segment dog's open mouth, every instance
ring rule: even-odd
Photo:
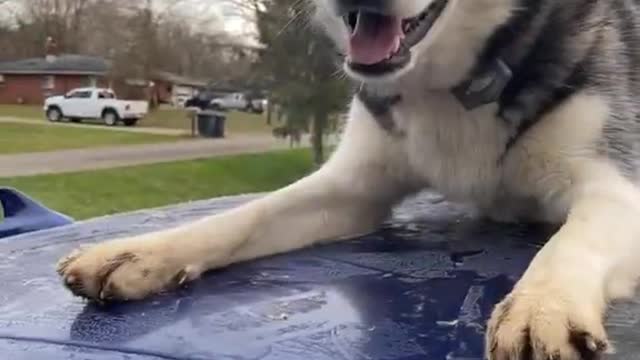
[[[350,12],[344,16],[344,20],[351,33],[350,37],[347,62],[352,71],[365,75],[372,76],[388,74],[406,66],[411,61],[411,54],[410,49],[422,40],[429,32],[446,7],[448,0],[435,0],[419,15],[411,18],[403,19],[398,17],[371,12],[363,10]]]

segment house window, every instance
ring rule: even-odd
[[[55,76],[51,75],[48,75],[44,77],[43,82],[43,89],[50,90],[54,89],[55,87]]]

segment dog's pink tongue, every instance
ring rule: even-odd
[[[402,23],[400,18],[373,14],[360,14],[357,26],[351,36],[349,44],[349,60],[353,63],[368,65],[379,63],[390,57],[398,51],[403,34],[402,27]]]

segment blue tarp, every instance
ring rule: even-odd
[[[54,269],[56,260],[79,245],[168,227],[238,205],[252,197],[221,199],[106,218],[0,240],[0,353],[3,359],[118,359],[313,360],[362,359],[399,360],[482,359],[484,324],[494,304],[507,294],[530,260],[554,229],[550,227],[494,224],[472,219],[465,209],[442,201],[436,196],[427,194],[400,207],[391,220],[378,233],[349,241],[237,265],[211,273],[184,289],[140,302],[101,308],[74,297],[62,287]],[[640,301],[616,305],[608,319],[608,329],[618,352],[611,359],[637,359]]]

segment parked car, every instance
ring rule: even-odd
[[[144,101],[118,100],[116,95],[112,90],[103,88],[79,88],[71,91],[63,96],[56,96],[50,97],[45,100],[44,107],[46,117],[49,121],[56,122],[62,121],[65,118],[73,122],[80,122],[86,119],[93,119],[102,121],[106,126],[114,126],[121,122],[127,126],[133,126],[148,113],[148,103]]]
[[[267,110],[268,104],[268,100],[266,99],[261,98],[259,99],[253,99],[252,101],[253,107],[257,113],[262,113]]]
[[[222,97],[214,98],[210,103],[210,107],[213,109],[227,111],[234,110],[257,113],[262,113],[265,108],[264,104],[265,100],[259,99],[251,99],[242,93],[233,93]]]
[[[186,108],[197,108],[201,110],[205,110],[211,108],[211,102],[214,97],[210,94],[205,92],[201,92],[191,97],[185,101],[184,106]]]

